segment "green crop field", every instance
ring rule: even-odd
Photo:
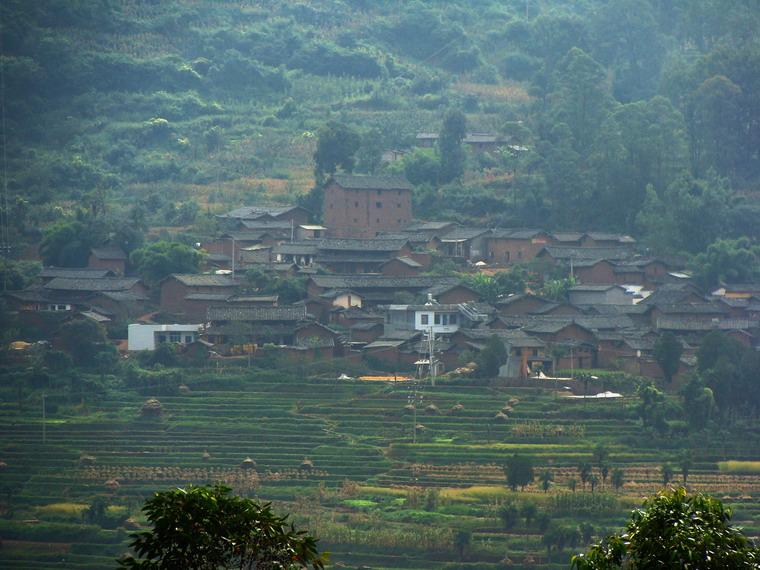
[[[693,459],[687,487],[716,495],[735,507],[735,519],[751,536],[760,530],[760,480],[755,469],[736,468],[757,457],[758,430],[744,430],[744,437],[659,438],[644,434],[635,411],[635,395],[613,402],[569,402],[548,389],[498,386],[382,384],[276,377],[269,373],[218,375],[197,371],[186,373],[184,392],[160,397],[161,415],[141,414],[146,395],[114,389],[71,406],[63,400],[52,406],[43,430],[40,394],[33,393],[20,401],[6,388],[0,415],[3,517],[0,521],[0,565],[4,568],[107,568],[127,549],[128,533],[146,523],[139,509],[152,492],[179,485],[225,482],[241,494],[270,502],[317,535],[336,568],[501,568],[509,565],[566,568],[571,554],[585,546],[584,542],[620,527],[641,498],[662,488],[661,464],[674,460],[684,447],[692,447]],[[514,492],[507,488],[503,465],[512,453],[533,457],[537,477],[532,484]],[[544,536],[548,524],[585,528],[584,537],[573,544],[547,545]],[[597,469],[592,451],[601,442],[609,452],[609,471],[622,468],[625,483],[618,489]],[[599,476],[594,491],[579,478],[578,464],[588,461]],[[91,503],[105,504],[105,514],[96,522],[87,518]],[[548,470],[554,479],[547,493],[542,490],[538,475]],[[517,519],[507,526],[501,513],[513,505]],[[467,531],[467,545],[457,549],[458,532]],[[244,469],[241,462],[250,456],[256,467]],[[507,420],[495,415],[508,405]]]

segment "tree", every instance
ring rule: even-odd
[[[361,137],[357,132],[344,124],[329,120],[317,133],[317,146],[314,154],[315,168],[315,177],[320,187],[327,177],[335,173],[339,168],[346,172],[351,172],[355,164],[355,154],[361,142]]]
[[[519,517],[519,511],[516,505],[511,501],[507,501],[498,509],[498,515],[502,522],[505,530],[509,530],[513,528],[517,522]]]
[[[654,347],[654,357],[663,372],[666,384],[670,384],[674,376],[677,372],[680,366],[680,359],[683,352],[683,346],[673,333],[669,332],[664,332],[656,341]]]
[[[590,480],[592,473],[592,465],[587,462],[583,462],[578,465],[578,470],[581,481],[584,488],[586,484]]]
[[[706,251],[695,256],[691,264],[695,274],[696,281],[708,291],[717,286],[721,281],[731,283],[751,281],[760,276],[760,246],[752,244],[748,238],[744,237],[735,240],[725,239],[719,239],[708,246]]]
[[[550,488],[554,478],[552,473],[550,470],[546,469],[539,474],[539,479],[541,483],[541,487],[545,494],[549,489]]]
[[[756,568],[760,562],[760,550],[736,528],[730,525],[731,511],[723,506],[718,500],[702,494],[690,495],[682,488],[661,492],[645,501],[642,509],[635,510],[623,534],[613,534],[590,548],[588,552],[572,557],[572,567],[578,570],[607,570],[627,568],[634,570],[642,570],[652,568],[698,568],[706,570]]]
[[[530,457],[514,454],[508,459],[504,469],[508,485],[514,492],[519,485],[522,489],[534,480],[534,472],[533,461]]]
[[[599,481],[599,477],[595,474],[592,473],[590,477],[589,478],[589,482],[591,486],[591,489],[592,495],[595,491],[595,489]]]
[[[463,177],[465,166],[465,152],[461,144],[466,134],[466,119],[463,113],[457,110],[451,110],[445,115],[438,141],[440,160],[439,183],[445,184]]]
[[[567,483],[568,488],[574,493],[576,492],[577,486],[577,480],[574,478],[570,478]]]
[[[488,340],[485,347],[481,350],[476,359],[478,376],[482,378],[492,378],[498,376],[500,367],[506,363],[508,357],[507,350],[502,340],[496,335],[492,335]]]
[[[142,507],[153,530],[133,534],[130,545],[138,557],[129,556],[119,562],[121,567],[134,569],[187,568],[215,570],[221,568],[244,568],[252,570],[256,568],[323,568],[326,557],[318,552],[315,539],[305,531],[297,530],[288,518],[275,515],[268,504],[263,505],[251,500],[232,495],[230,488],[219,485],[212,487],[204,486],[175,489],[157,493]]]
[[[682,481],[684,485],[687,483],[689,472],[693,464],[693,461],[691,453],[689,450],[685,450],[678,456],[678,465],[680,469],[682,477]]]
[[[707,427],[715,411],[715,400],[712,389],[704,385],[704,381],[698,374],[694,374],[681,390],[681,395],[683,399],[683,409],[685,418],[691,428],[695,430],[701,430]]]
[[[472,536],[470,532],[465,530],[458,530],[454,537],[454,546],[460,561],[463,561],[468,548],[469,548],[471,542]]]
[[[536,518],[538,511],[537,507],[535,503],[531,501],[527,501],[522,504],[520,511],[520,515],[524,518],[526,526],[530,526],[531,522]]]
[[[667,406],[665,394],[654,386],[651,382],[639,386],[638,393],[640,401],[637,407],[637,411],[644,427],[648,429],[652,429],[659,433],[664,433],[668,427],[666,419],[667,411]]]
[[[197,273],[202,259],[202,253],[189,246],[176,242],[158,241],[131,252],[130,260],[144,280],[153,284],[174,273]]]
[[[88,318],[79,318],[63,324],[59,331],[62,347],[72,358],[77,365],[91,365],[97,363],[97,355],[107,347],[107,339],[105,329],[98,323]]]
[[[672,480],[673,476],[673,469],[671,465],[667,462],[662,465],[660,470],[661,476],[663,483],[666,487],[671,480]]]
[[[82,267],[87,265],[90,250],[97,242],[85,224],[79,221],[62,221],[54,224],[47,229],[40,244],[39,251],[45,265],[64,267]]]
[[[621,489],[624,484],[624,472],[621,468],[617,468],[612,471],[611,480],[613,487],[617,490]]]

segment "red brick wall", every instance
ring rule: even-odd
[[[526,261],[533,259],[540,250],[552,241],[546,236],[537,236],[533,239],[495,238],[488,238],[486,248],[486,257],[489,263],[510,264]]]
[[[400,277],[415,276],[420,274],[422,268],[418,267],[412,267],[403,263],[403,262],[394,259],[382,265],[381,272],[382,274],[388,276]]]
[[[125,271],[125,260],[98,259],[95,255],[91,254],[88,261],[88,267],[98,269],[107,269],[112,271],[118,275],[123,275]]]
[[[398,230],[409,224],[412,218],[411,201],[411,192],[407,190],[347,190],[332,182],[325,190],[323,209],[324,225],[328,227],[329,235],[335,237],[347,237],[370,238],[375,237],[378,232]]]
[[[479,296],[475,292],[463,287],[456,287],[436,297],[436,300],[441,304],[457,304],[472,301],[479,301]]]
[[[616,276],[614,272],[614,267],[609,262],[601,261],[590,267],[578,267],[574,268],[574,275],[582,284],[612,284],[616,283]]]

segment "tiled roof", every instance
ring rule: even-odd
[[[232,306],[212,306],[207,308],[207,317],[209,321],[300,321],[306,319],[308,316],[305,305],[269,307],[270,306],[250,306],[246,307]]]
[[[538,229],[516,228],[497,228],[492,230],[491,239],[531,239],[542,234],[546,234],[546,232]]]
[[[90,291],[94,292],[107,291],[122,291],[131,289],[140,282],[140,278],[113,278],[109,277],[101,278],[70,278],[56,277],[43,287],[50,290],[65,291]]]
[[[227,300],[228,296],[229,295],[223,294],[197,293],[185,295],[185,300],[198,301],[202,301],[223,302]]]
[[[89,279],[103,278],[113,274],[109,269],[85,268],[71,268],[45,267],[39,272],[38,277],[51,279],[59,277],[66,278],[91,278]]]
[[[314,255],[317,251],[317,242],[313,240],[307,241],[286,242],[277,245],[272,248],[273,253],[303,255]]]
[[[244,206],[218,216],[218,217],[222,218],[255,219],[267,216],[276,217],[301,208],[297,206],[271,207],[250,206]]]
[[[289,231],[292,229],[291,222],[286,220],[276,220],[263,219],[259,220],[242,220],[240,225],[249,230],[284,230]]]
[[[106,260],[127,260],[127,255],[119,246],[101,246],[103,247],[92,248],[91,252],[96,258]]]
[[[407,256],[401,256],[393,258],[388,262],[396,260],[409,267],[416,268],[420,268],[423,266],[419,262]]]
[[[572,287],[568,290],[571,292],[604,292],[609,290],[618,288],[624,290],[626,289],[622,285],[612,284],[608,284],[604,285],[600,284],[581,284]]]
[[[313,283],[320,287],[328,289],[351,289],[384,288],[407,289],[426,289],[436,286],[452,287],[461,283],[458,278],[429,276],[397,277],[377,275],[315,275],[311,277]]]
[[[442,235],[441,238],[441,242],[464,241],[474,239],[490,232],[490,230],[486,228],[474,228],[456,227]]]
[[[364,176],[339,174],[333,176],[333,180],[340,186],[345,189],[360,190],[411,190],[414,188],[404,176]]]
[[[619,260],[631,257],[633,253],[630,248],[612,247],[588,247],[556,246],[548,245],[543,248],[539,255],[546,254],[556,259],[565,260],[575,259],[592,260]]]
[[[237,285],[237,283],[229,277],[225,275],[207,274],[173,274],[168,278],[173,278],[188,287],[233,287]]]
[[[382,239],[378,238],[370,239],[340,238],[328,238],[317,241],[319,250],[342,251],[371,251],[394,252],[399,250],[405,246],[408,242],[406,238],[396,239]]]

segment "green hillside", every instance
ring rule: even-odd
[[[85,206],[116,227],[134,221],[157,226],[180,226],[198,234],[214,231],[203,213],[243,203],[291,202],[311,188],[315,134],[328,120],[341,121],[361,134],[356,170],[402,169],[415,184],[417,213],[475,223],[626,231],[658,250],[698,253],[719,237],[757,236],[760,116],[757,98],[758,29],[760,15],[751,0],[713,1],[552,0],[424,2],[311,1],[189,2],[10,0],[2,6],[9,213],[15,244],[34,242],[40,228]],[[417,131],[438,132],[446,109],[464,111],[468,130],[501,133],[528,151],[518,154],[471,154],[464,179],[442,185],[431,168],[435,153],[411,152],[402,162],[383,167],[379,160],[382,150],[411,148]]]

